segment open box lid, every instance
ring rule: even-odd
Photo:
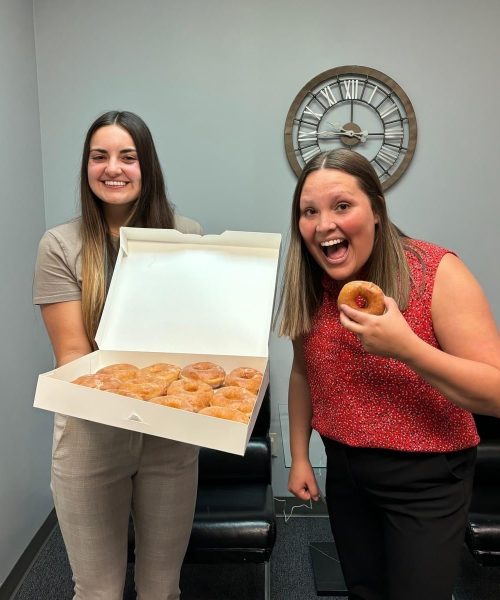
[[[213,354],[267,357],[269,336],[273,310],[281,235],[277,234],[227,231],[219,235],[183,234],[175,230],[122,227],[120,233],[120,250],[96,338],[99,348],[103,350]]]

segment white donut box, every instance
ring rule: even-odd
[[[120,247],[117,261],[96,338],[98,350],[53,370],[39,375],[34,400],[35,407],[109,425],[237,454],[244,454],[269,382],[269,337],[273,312],[281,236],[273,233],[227,231],[219,235],[183,234],[175,230],[132,228],[123,227],[120,232]],[[210,361],[221,365],[227,371],[243,366],[259,369],[264,375],[250,423],[245,424],[180,410],[70,383],[79,376],[95,372],[107,364],[127,362],[142,367],[158,362],[168,362],[182,367],[195,361]]]

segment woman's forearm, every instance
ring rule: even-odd
[[[475,413],[492,415],[500,417],[500,369],[488,364],[454,356],[427,344],[421,339],[417,338],[408,357],[404,362],[414,371],[456,405]]]
[[[292,372],[290,379],[289,396],[289,404],[290,446],[292,460],[299,460],[308,459],[309,453],[309,445],[312,429],[311,425],[312,411],[307,383],[302,376],[296,373]]]

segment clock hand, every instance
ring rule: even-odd
[[[352,130],[347,130],[339,127],[339,131],[328,131],[318,132],[317,137],[322,139],[326,139],[336,137],[344,136],[357,138],[362,142],[366,141],[368,135],[368,131],[364,130],[359,132],[356,132]]]
[[[337,122],[333,123],[329,122],[331,121],[326,121],[333,129],[333,131],[341,133],[344,133],[346,130],[341,127],[340,123]]]
[[[342,135],[345,135],[349,137],[354,137],[358,139],[362,142],[366,141],[368,133],[367,129],[359,132],[356,132],[352,130],[346,130],[344,134]]]
[[[318,132],[317,137],[321,139],[327,139],[331,138],[338,137],[345,134],[343,132],[327,131],[321,131],[323,132]]]
[[[333,128],[334,132],[340,133],[347,136],[351,137],[355,137],[359,139],[363,142],[367,140],[368,131],[364,130],[360,132],[356,132],[352,130],[347,130],[342,127],[338,122],[333,123],[326,121],[329,125]]]

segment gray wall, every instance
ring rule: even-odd
[[[356,64],[374,67],[393,77],[408,93],[416,112],[420,132],[415,157],[404,177],[387,194],[393,218],[406,232],[455,249],[478,277],[490,299],[497,319],[500,320],[500,280],[498,273],[500,205],[496,197],[497,144],[499,129],[496,106],[500,83],[496,26],[500,21],[500,3],[496,0],[473,3],[468,0],[422,0],[418,3],[395,0],[340,2],[333,0],[255,0],[251,2],[178,0],[108,1],[34,0],[34,15],[46,221],[49,227],[76,215],[77,172],[84,133],[95,116],[108,108],[135,110],[149,123],[157,143],[172,199],[180,212],[199,219],[209,234],[229,229],[288,232],[290,199],[296,179],[288,165],[283,148],[283,127],[288,108],[300,88],[315,75],[334,66]],[[285,401],[291,354],[288,341],[271,338],[273,427],[277,434],[274,474],[276,495],[287,493],[277,409]],[[16,97],[33,104],[30,115],[36,121],[36,95],[31,33],[26,31],[25,44],[14,60],[16,70],[31,73],[27,93],[13,94],[10,99],[23,131],[37,140],[36,126],[29,127]],[[38,231],[42,212],[41,194],[19,192],[19,186],[38,186],[40,159],[34,139],[29,138],[28,151],[34,155],[27,178],[9,179],[17,196],[36,197],[28,226]],[[15,314],[7,323],[26,320],[22,306],[29,310],[29,290],[19,289],[16,295]],[[34,240],[25,254],[25,277],[18,286],[28,287]],[[34,460],[24,444],[19,469]],[[42,454],[48,449],[48,441],[38,438],[36,452]],[[27,2],[13,16],[27,20]],[[23,270],[9,262],[4,267],[18,275]],[[2,497],[15,498],[2,481]],[[1,519],[9,520],[9,511],[2,507]],[[17,342],[25,353],[27,345],[18,335]],[[39,483],[40,494],[46,493],[46,481]],[[20,433],[13,427],[7,436],[14,437]],[[29,406],[28,389],[21,402]],[[25,69],[23,55],[31,67]]]
[[[82,3],[71,0],[36,0],[35,16],[47,225],[55,224],[75,214],[75,186],[83,134],[97,113],[112,108],[127,108],[145,117],[155,136],[172,198],[181,212],[199,219],[209,234],[229,229],[288,232],[290,199],[296,179],[287,162],[283,146],[284,120],[293,98],[308,80],[326,69],[345,64],[369,65],[393,77],[411,97],[420,130],[415,157],[404,178],[388,192],[388,203],[394,219],[408,233],[454,248],[478,276],[493,304],[496,315],[500,317],[500,279],[496,274],[500,243],[497,231],[500,213],[495,187],[498,121],[496,107],[500,84],[496,25],[500,19],[500,2],[489,0],[474,4],[467,0],[426,0],[403,7],[401,0],[343,2],[328,0],[255,0],[251,2],[178,0],[158,0]],[[271,377],[274,406],[285,402],[291,354],[289,342],[272,337],[271,346]],[[275,491],[279,496],[287,492],[279,425],[275,409],[276,452]]]
[[[52,417],[48,413],[32,409],[36,373],[50,368],[50,353],[46,337],[31,302],[33,264],[38,240],[45,227],[35,53],[33,30],[33,10],[31,0],[1,0],[0,5],[0,129],[2,133],[0,148],[1,213],[0,260],[1,285],[0,300],[0,372],[1,390],[0,413],[0,584],[2,583],[50,511],[52,504],[48,481]]]

